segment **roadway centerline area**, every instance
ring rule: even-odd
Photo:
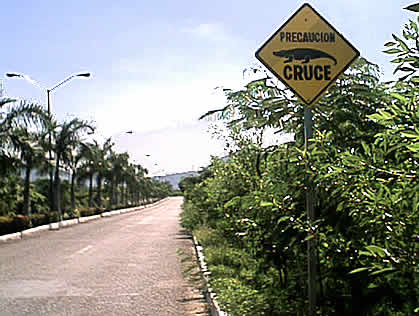
[[[71,254],[70,258],[76,255],[80,255],[88,251],[94,247],[91,245],[89,245],[83,248],[78,251],[76,251],[72,256]]]
[[[184,315],[182,300],[184,282],[179,258],[176,252],[185,240],[181,236],[178,220],[182,198],[170,198],[159,205],[136,212],[119,215],[55,231],[49,231],[27,239],[0,245],[0,315],[165,315]]]

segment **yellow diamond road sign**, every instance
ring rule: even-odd
[[[322,94],[326,91],[359,55],[358,50],[354,47],[332,26],[323,18],[308,4],[304,4],[301,8],[271,36],[256,53],[256,57],[275,75],[287,86],[305,103],[309,105],[318,100]]]

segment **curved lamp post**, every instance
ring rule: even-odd
[[[17,78],[24,79],[29,82],[33,85],[44,91],[46,91],[47,95],[47,108],[48,116],[52,115],[51,114],[50,103],[50,94],[51,92],[65,83],[76,77],[89,77],[92,75],[88,72],[84,73],[76,73],[69,76],[56,84],[51,88],[47,89],[42,86],[36,81],[32,79],[27,75],[22,73],[16,73],[5,73],[6,77],[13,78]],[[49,184],[50,206],[50,210],[53,211],[53,201],[52,203],[53,197],[52,193],[53,183],[53,172],[52,168],[49,168]],[[49,153],[48,158],[50,162],[52,160],[51,147],[51,133],[47,133],[49,134]]]
[[[47,93],[47,109],[49,116],[50,114],[50,94],[51,92],[65,83],[76,77],[89,77],[92,75],[91,74],[87,72],[88,73],[76,73],[69,76],[63,80],[53,86],[52,88],[48,89],[43,88],[38,82],[30,78],[28,75],[20,73],[6,73],[6,77],[13,78],[19,78],[27,80],[27,81],[36,86],[42,90],[45,90]]]

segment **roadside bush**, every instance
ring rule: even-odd
[[[12,218],[12,225],[14,232],[17,232],[25,230],[29,228],[30,228],[30,222],[28,217],[23,215],[17,215]]]
[[[220,279],[225,278],[231,278],[237,275],[237,270],[232,267],[230,267],[223,265],[214,265],[210,267],[211,276],[214,278]]]
[[[255,260],[253,260],[247,252],[243,249],[236,249],[228,247],[210,246],[205,249],[205,253],[206,259],[208,264],[215,265],[223,265],[239,269],[242,267],[251,265],[255,264]]]
[[[220,234],[215,230],[211,228],[204,226],[200,227],[193,231],[196,237],[199,242],[204,248],[210,246],[217,246],[223,244],[227,243],[226,242]]]
[[[89,207],[91,208],[81,208],[77,210],[78,211],[73,214],[74,215],[78,214],[79,216],[77,217],[84,217],[96,215],[99,215],[105,211],[105,209],[103,208],[93,207]]]
[[[49,224],[50,223],[54,223],[59,221],[59,213],[57,212],[49,212],[51,213],[47,213],[46,215],[48,219]]]
[[[27,229],[31,227],[30,226],[29,218],[25,216],[21,215],[16,215],[18,216],[1,216],[0,219],[0,235],[9,234],[19,232]]]
[[[322,316],[341,315],[378,316],[413,315],[419,312],[417,298],[419,294],[417,257],[418,251],[419,179],[417,172],[419,161],[419,76],[413,74],[419,70],[418,46],[419,28],[415,21],[410,21],[403,32],[403,40],[393,34],[394,41],[386,43],[387,52],[398,57],[392,61],[398,65],[396,71],[409,72],[400,81],[390,84],[380,82],[378,66],[360,58],[345,72],[312,109],[314,132],[308,151],[304,144],[304,105],[296,99],[288,98],[289,91],[271,86],[265,77],[251,82],[239,91],[226,90],[227,105],[219,111],[209,111],[226,121],[231,133],[226,145],[230,152],[227,161],[213,160],[209,168],[210,176],[198,182],[185,186],[185,201],[182,222],[185,228],[192,229],[202,244],[213,279],[211,283],[219,296],[219,303],[232,315],[308,315],[307,261],[307,244],[309,240],[316,250],[317,264],[316,275],[317,314]],[[261,140],[266,128],[273,128],[278,132],[291,132],[295,134],[295,142],[265,147]],[[313,187],[315,220],[308,219],[306,209],[306,192],[309,187]]]
[[[32,226],[35,227],[45,225],[49,223],[48,216],[45,214],[32,214],[31,217]]]
[[[211,284],[220,298],[220,302],[221,308],[231,316],[247,316],[264,315],[268,310],[268,305],[263,294],[256,290],[246,285],[238,279],[232,278],[215,279]]]
[[[191,203],[189,202],[185,202],[183,206],[183,211],[181,215],[181,225],[185,228],[189,230],[193,230],[193,229],[201,224],[202,224],[202,217],[200,213],[198,208]]]
[[[4,235],[7,234],[12,233],[12,221],[13,221],[12,217],[6,216],[1,216],[0,219],[0,235]]]

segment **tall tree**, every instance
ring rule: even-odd
[[[59,215],[60,220],[62,220],[62,216],[60,198],[60,165],[63,160],[68,162],[68,155],[69,149],[73,147],[80,142],[80,136],[84,133],[89,131],[92,132],[94,130],[92,126],[86,122],[76,118],[68,122],[65,122],[57,126],[54,131],[54,136],[55,144],[53,145],[55,154],[55,165],[54,186],[54,190],[53,209],[57,211]]]
[[[40,144],[40,141],[46,136],[42,134],[30,131],[26,128],[16,128],[10,138],[12,147],[17,153],[20,158],[19,161],[19,167],[24,169],[24,179],[23,202],[23,213],[27,215],[30,220],[31,212],[30,189],[31,178],[30,180],[31,173],[34,167],[43,163],[46,158],[43,149]]]
[[[10,154],[11,138],[14,138],[14,129],[24,126],[41,126],[46,120],[47,114],[41,106],[23,101],[16,104],[15,100],[9,99],[0,99],[0,109],[4,109],[4,111],[0,112],[0,174],[4,174],[17,163],[16,157],[12,157]]]
[[[75,187],[80,169],[82,161],[88,159],[89,155],[89,147],[85,143],[81,142],[74,147],[73,147],[69,153],[69,159],[68,164],[71,170],[71,181],[70,185],[71,205],[72,210],[76,209]]]

